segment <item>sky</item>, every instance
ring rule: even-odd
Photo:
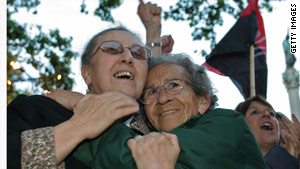
[[[85,0],[89,14],[87,15],[80,13],[80,6],[83,0],[41,0],[41,4],[37,7],[38,15],[30,15],[25,10],[13,16],[19,23],[25,23],[42,25],[44,30],[53,29],[58,28],[62,36],[68,37],[72,35],[73,39],[72,45],[73,50],[81,54],[86,44],[92,36],[104,29],[111,27],[114,24],[102,21],[99,17],[93,16],[93,11],[97,5],[98,0]],[[276,111],[280,111],[290,117],[290,111],[288,95],[282,79],[282,73],[286,70],[285,57],[283,50],[282,43],[286,36],[290,23],[290,4],[297,3],[300,8],[300,4],[294,0],[282,1],[272,1],[273,11],[270,13],[265,10],[261,10],[262,18],[263,16],[267,42],[268,87],[267,92],[267,100],[272,104]],[[194,61],[201,65],[205,60],[200,54],[201,49],[205,49],[208,53],[211,52],[209,43],[204,41],[193,41],[191,34],[193,29],[189,27],[188,22],[168,20],[166,21],[162,20],[162,35],[166,35],[171,34],[175,42],[173,49],[173,53],[186,53],[193,57]],[[218,103],[220,108],[225,108],[234,109],[237,104],[244,100],[238,90],[228,77],[221,76],[211,72],[208,73],[217,91],[217,95],[219,99]],[[128,28],[140,34],[145,41],[145,30],[137,14],[138,0],[123,0],[123,4],[118,9],[111,11],[116,23],[125,25]],[[80,56],[72,62],[73,76],[76,83],[72,90],[84,93],[86,90],[86,86],[80,74]],[[216,26],[216,37],[217,43],[226,34],[236,21],[234,18],[228,15],[223,15],[224,23],[222,26]],[[157,3],[163,10],[167,10],[171,4],[175,4],[177,0],[152,0],[151,2]],[[29,66],[22,65],[29,74],[33,77],[37,75]],[[294,67],[300,71],[299,51],[295,57],[298,59]],[[300,31],[299,20],[297,26]],[[299,11],[297,15],[299,19]],[[198,52],[194,52],[196,49]]]

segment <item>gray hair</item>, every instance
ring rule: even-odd
[[[129,33],[135,36],[139,40],[142,42],[142,41],[139,35],[126,28],[126,27],[122,25],[115,27],[106,29],[93,36],[89,42],[87,44],[83,53],[81,57],[81,65],[90,65],[92,58],[93,58],[95,49],[99,47],[98,45],[98,41],[101,36],[109,32],[114,31],[124,31]]]
[[[187,79],[192,83],[192,87],[194,91],[197,96],[204,96],[205,94],[209,94],[210,96],[211,102],[209,107],[207,111],[211,111],[212,110],[218,105],[217,103],[218,99],[216,95],[215,94],[215,90],[212,86],[212,83],[207,75],[205,67],[194,63],[191,59],[189,55],[182,53],[178,54],[165,54],[161,56],[156,57],[152,57],[148,65],[148,71],[149,71],[154,67],[160,64],[169,63],[176,64],[181,66],[184,67],[187,73]]]

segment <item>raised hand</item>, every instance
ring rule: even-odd
[[[161,8],[156,5],[149,2],[145,4],[144,4],[143,0],[139,0],[140,2],[139,6],[138,7],[138,12],[137,12],[141,19],[147,31],[151,29],[151,30],[156,31],[157,29],[161,29]]]
[[[138,169],[174,169],[177,160],[180,152],[180,149],[178,141],[177,136],[172,134],[152,132],[138,139],[129,139],[127,143],[132,153],[134,159],[136,163]]]
[[[171,35],[165,35],[161,37],[162,47],[162,54],[166,53],[170,53],[172,51],[174,43],[174,41]]]
[[[293,123],[288,119],[285,116],[281,117],[280,128],[281,126],[280,134],[282,139],[280,145],[286,149],[289,153],[299,160],[300,148],[300,126],[299,122],[295,116],[296,115],[292,115]]]

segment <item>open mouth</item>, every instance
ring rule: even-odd
[[[177,111],[178,110],[169,110],[167,111],[160,114],[159,113],[159,117],[160,117],[173,113]]]
[[[131,72],[127,71],[121,71],[123,72],[118,72],[113,75],[115,78],[122,79],[134,80],[134,77]]]
[[[273,131],[273,128],[272,124],[265,122],[263,123],[262,124],[260,127],[262,130]]]

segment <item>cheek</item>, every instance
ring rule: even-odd
[[[156,127],[157,127],[156,124],[157,118],[154,114],[154,110],[153,106],[145,106],[145,111],[148,118],[151,124],[155,126]]]
[[[256,129],[256,120],[257,122],[256,118],[255,118],[251,116],[249,117],[246,118],[246,119],[251,129],[254,130]]]
[[[136,69],[137,69],[138,74],[138,78],[139,78],[137,82],[138,83],[137,86],[137,92],[139,93],[139,97],[140,96],[142,92],[145,85],[146,80],[148,72],[148,64],[146,63],[137,63],[137,65],[138,65]]]

